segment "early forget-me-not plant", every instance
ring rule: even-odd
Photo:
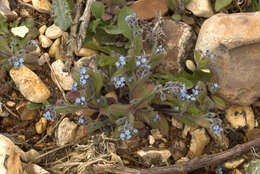
[[[70,99],[73,103],[55,106],[51,112],[47,109],[44,115],[48,120],[54,117],[58,113],[73,113],[82,110],[90,110],[96,113],[97,117],[93,118],[89,115],[81,115],[78,121],[79,124],[85,125],[87,133],[109,125],[113,131],[113,135],[123,140],[128,140],[137,136],[142,127],[140,123],[144,123],[148,125],[152,128],[159,128],[162,134],[167,136],[169,127],[167,117],[174,117],[188,124],[197,124],[207,128],[211,128],[216,135],[223,130],[220,122],[216,122],[214,111],[221,102],[216,103],[216,99],[214,95],[218,88],[218,84],[214,82],[210,82],[210,75],[200,70],[207,67],[208,57],[201,57],[196,51],[194,58],[198,68],[191,74],[186,73],[178,74],[154,74],[153,70],[160,62],[166,53],[162,45],[155,45],[151,55],[145,55],[142,51],[142,46],[139,41],[141,36],[142,31],[135,13],[128,9],[122,9],[125,11],[119,16],[125,20],[120,23],[126,28],[127,34],[123,32],[127,39],[131,41],[127,53],[123,55],[121,53],[101,54],[95,57],[95,66],[75,66],[72,71],[74,82],[72,89],[73,97]]]

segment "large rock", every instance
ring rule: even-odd
[[[33,7],[37,8],[38,9],[45,10],[50,12],[51,10],[51,2],[50,4],[49,0],[32,0],[32,3]]]
[[[165,19],[162,24],[162,29],[166,37],[165,43],[166,47],[167,55],[162,61],[158,69],[159,72],[175,72],[180,70],[181,68],[181,64],[183,64],[185,60],[185,58],[194,46],[194,33],[192,32],[192,28],[188,25],[184,23],[180,22],[174,22],[176,21]]]
[[[39,103],[41,103],[48,99],[50,95],[50,92],[46,86],[41,80],[35,73],[25,66],[21,66],[23,67],[17,69],[13,68],[10,71],[10,75],[13,80],[15,83],[19,90],[25,98],[32,102]]]
[[[59,125],[55,135],[57,139],[57,142],[56,142],[58,146],[62,146],[68,143],[71,143],[74,139],[75,141],[75,138],[77,126],[74,122],[70,121],[68,118],[64,118],[60,124]]]
[[[65,90],[72,90],[72,86],[74,82],[73,77],[72,79],[72,74],[67,72],[63,72],[63,69],[65,65],[64,64],[62,61],[62,60],[59,59],[52,63],[53,73],[51,73],[51,76],[54,82],[56,83],[56,81],[54,77],[54,72],[55,73],[57,79],[60,84],[61,87]]]
[[[145,20],[151,19],[157,16],[158,12],[159,13],[162,15],[164,15],[168,10],[167,4],[166,0],[139,0],[135,2],[129,7],[137,14],[137,15],[140,19]]]
[[[210,0],[191,0],[187,6],[185,7],[189,10],[195,15],[201,17],[209,17],[213,15],[214,13],[212,9]]]
[[[227,101],[232,104],[243,105],[249,105],[255,102],[260,96],[260,79],[255,77],[260,76],[260,28],[260,12],[254,12],[256,13],[225,14],[218,14],[205,21],[200,31],[196,45],[196,50],[202,50],[205,54],[205,48],[208,47],[216,56],[211,60],[209,65],[215,79],[219,84],[218,94]]]
[[[22,174],[23,169],[22,168],[22,164],[20,158],[21,154],[22,155],[24,156],[24,152],[17,146],[8,138],[0,134],[0,173],[3,174]]]

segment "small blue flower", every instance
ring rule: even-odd
[[[72,90],[75,91],[77,91],[77,85],[78,87],[77,82],[74,82],[72,86]]]
[[[78,104],[85,105],[86,101],[86,100],[85,96],[79,97],[81,98],[77,97],[75,100],[75,103]]]
[[[129,129],[125,130],[125,135],[130,135],[131,133]]]
[[[222,168],[220,167],[221,168],[217,168],[216,173],[217,174],[223,174]]]
[[[115,62],[116,67],[118,68],[123,67],[126,63],[125,57],[123,56],[119,56],[119,61]]]
[[[82,67],[80,73],[81,74],[85,74],[87,72],[88,68],[84,67]]]
[[[138,129],[134,129],[133,132],[136,134],[138,134]]]
[[[16,60],[15,58],[14,64],[14,68],[16,68],[16,69],[21,67],[24,66],[23,62],[24,64],[24,59],[22,58],[17,58]]]
[[[218,83],[215,83],[213,84],[215,88],[218,88],[219,87]]]
[[[223,131],[223,128],[218,124],[213,124],[211,127],[211,129],[214,134],[218,134]]]
[[[52,115],[50,111],[48,111],[44,113],[43,116],[48,120],[52,120]]]
[[[141,61],[142,63],[146,63],[147,59],[146,58],[142,58]]]
[[[80,116],[78,122],[80,124],[84,124],[85,121],[84,116]]]
[[[179,106],[174,106],[173,110],[175,111],[179,111]]]
[[[121,88],[125,86],[125,80],[126,80],[124,76],[119,76],[117,77],[113,77],[112,80],[113,81],[116,88]]]
[[[120,138],[121,140],[125,140],[126,136],[124,133],[120,133]]]
[[[156,112],[155,118],[152,120],[155,122],[157,122],[159,118],[159,114],[157,113]]]
[[[136,61],[136,65],[137,67],[141,65],[141,62],[140,61]]]

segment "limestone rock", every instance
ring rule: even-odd
[[[142,158],[143,158],[144,161],[149,164],[153,164],[158,165],[167,163],[167,161],[171,155],[171,152],[170,151],[166,149],[167,150],[150,150],[146,151],[142,150],[137,151],[137,154]]]
[[[17,146],[8,138],[3,135],[0,134],[0,173],[3,174],[22,174],[22,164],[20,159],[21,155],[24,155],[24,152]]]
[[[43,48],[47,48],[51,46],[52,45],[52,41],[47,37],[45,35],[41,35],[39,36],[39,40],[41,44],[41,45]]]
[[[255,123],[255,117],[252,108],[247,106],[242,107],[240,106],[232,106],[226,110],[226,117],[227,121],[231,124],[232,127],[236,129],[239,128],[244,128],[246,125],[248,128],[248,130],[250,130],[254,129]]]
[[[9,20],[13,20],[17,18],[18,16],[16,12],[15,11],[11,11],[10,7],[9,2],[8,0],[1,0],[0,3],[0,13],[1,15]]]
[[[41,67],[43,65],[48,61],[50,61],[50,58],[48,53],[45,53],[41,55],[38,61],[38,63]]]
[[[212,16],[214,13],[212,9],[210,0],[191,0],[187,6],[185,7],[189,10],[195,15],[201,17],[207,17],[205,18]]]
[[[74,140],[77,126],[74,122],[71,122],[68,118],[64,118],[60,124],[59,125],[55,135],[57,139],[57,142],[56,142],[58,146],[62,146],[68,143],[70,143]]]
[[[225,162],[224,165],[225,168],[231,169],[235,169],[236,168],[246,160],[242,158],[239,159],[237,159]]]
[[[25,171],[29,174],[50,174],[50,173],[41,167],[35,164],[29,164],[25,165]]]
[[[27,158],[26,162],[34,161],[40,154],[39,152],[34,149],[30,149],[29,151],[25,152],[26,160]],[[41,160],[36,160],[36,162],[40,161]]]
[[[259,53],[260,45],[260,20],[259,22],[260,12],[255,12],[253,13],[223,14],[218,14],[213,16],[204,22],[201,28],[196,45],[196,49],[205,52],[205,48],[208,47],[216,56],[212,59],[210,59],[209,66],[214,78],[219,84],[218,95],[230,103],[236,105],[242,105],[247,106],[254,103],[260,96],[260,78],[254,78],[260,76],[260,51]]]
[[[60,59],[52,63],[52,65],[51,65],[58,81],[63,89],[66,90],[71,90],[72,88],[72,84],[73,86],[74,81],[72,77],[72,74],[67,72],[63,72],[64,64]],[[53,76],[53,74],[51,74],[51,76],[54,82],[55,82],[55,80]]]
[[[209,143],[210,139],[206,133],[205,129],[197,129],[194,131],[190,132],[190,133],[192,137],[191,141],[190,148],[188,155],[190,158],[191,156],[191,158],[200,156],[203,152],[204,149],[208,143]]]
[[[41,80],[35,73],[25,66],[22,67],[17,69],[12,68],[9,73],[10,73],[11,78],[12,78],[19,90],[25,98],[32,102],[39,103],[41,103],[50,97],[50,92],[43,82]]]
[[[163,31],[167,37],[165,42],[167,54],[165,58],[162,61],[157,70],[160,72],[175,72],[181,70],[181,64],[185,62],[185,58],[193,46],[193,42],[194,36],[191,27],[185,23],[179,22],[178,23],[172,20],[163,20],[162,27]]]
[[[21,38],[24,38],[25,36],[29,31],[29,29],[25,26],[21,26],[17,27],[11,28],[11,33],[15,36],[17,36]]]
[[[84,57],[88,57],[93,56],[97,54],[96,51],[92,50],[88,48],[81,48],[77,54],[77,56]]]
[[[135,2],[129,7],[137,14],[137,15],[140,19],[145,20],[151,19],[157,16],[158,12],[159,13],[162,15],[163,15],[168,11],[167,2],[166,0],[139,0]]]
[[[47,119],[44,117],[42,117],[35,125],[35,127],[37,134],[41,134],[46,130],[47,124]]]
[[[46,31],[47,27],[48,26],[44,25],[40,27],[39,30],[40,35],[44,35],[45,31]]]
[[[50,4],[49,0],[32,0],[32,3],[33,7],[43,10],[49,11],[50,13],[51,9],[51,2]]]
[[[56,55],[59,50],[60,45],[61,41],[60,37],[59,39],[58,37],[51,46],[49,50],[49,52],[48,52],[50,57],[55,57],[57,60]]]
[[[46,29],[45,35],[50,39],[56,39],[61,36],[63,32],[57,25],[54,24],[52,25]]]
[[[213,16],[206,20],[203,24],[199,33],[196,45],[196,49],[205,52],[205,48],[207,47],[211,50],[213,50],[221,44],[222,44],[229,49],[235,48],[241,46],[260,42],[260,32],[259,34],[260,26],[260,22],[259,20],[260,16],[260,12],[255,12],[253,13],[240,13],[226,14],[220,13]]]

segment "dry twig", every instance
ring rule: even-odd
[[[118,174],[172,174],[183,173],[193,171],[200,168],[211,165],[216,165],[224,162],[225,161],[235,157],[239,156],[248,151],[253,147],[260,147],[260,138],[257,138],[257,139],[250,141],[246,143],[237,145],[234,147],[226,151],[215,154],[209,155],[204,155],[198,158],[195,158],[187,162],[182,163],[164,167],[158,167],[147,169],[133,169],[124,167],[116,166],[99,165],[95,166],[94,167],[95,172],[100,173],[106,173],[106,172]]]
[[[91,15],[91,7],[92,3],[96,0],[88,0],[86,4],[86,5],[83,15],[81,16],[79,21],[81,22],[79,30],[79,33],[77,39],[77,48],[79,51],[82,46],[82,44],[86,37],[86,34],[87,30]]]
[[[70,33],[69,40],[66,47],[67,47],[66,54],[66,60],[65,65],[63,71],[66,72],[70,72],[71,65],[74,58],[74,51],[77,51],[77,47],[76,43],[77,31],[80,17],[80,13],[83,5],[83,0],[77,0],[75,11],[76,13],[71,26],[70,29]]]

